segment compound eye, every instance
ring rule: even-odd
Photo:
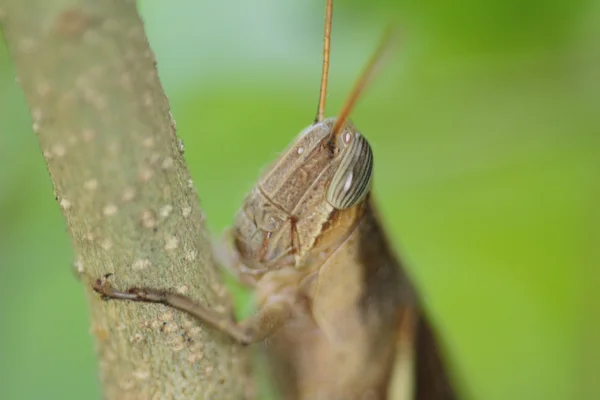
[[[371,182],[373,166],[373,157],[371,148],[367,141],[360,134],[356,134],[346,137],[347,133],[342,138],[347,145],[343,152],[341,161],[339,166],[335,172],[327,192],[327,201],[337,209],[347,209],[359,203],[366,195],[369,191]]]

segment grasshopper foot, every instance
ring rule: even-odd
[[[167,293],[157,290],[136,288],[134,287],[124,291],[120,291],[116,289],[108,282],[108,278],[114,274],[110,273],[101,278],[96,280],[92,285],[93,290],[99,294],[103,300],[116,299],[146,302],[154,302],[161,303],[165,302]]]

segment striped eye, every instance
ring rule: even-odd
[[[348,145],[343,151],[342,158],[339,166],[335,172],[327,192],[327,199],[329,203],[337,209],[347,209],[359,203],[366,195],[369,192],[372,175],[373,163],[373,158],[372,151],[367,141],[359,133],[352,136],[344,136],[343,140]]]

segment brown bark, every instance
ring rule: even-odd
[[[101,300],[91,289],[90,281],[112,272],[111,282],[117,287],[141,286],[167,288],[186,293],[212,308],[229,310],[229,302],[215,268],[196,193],[184,160],[167,100],[159,81],[154,60],[134,0],[0,0],[0,19],[32,117],[34,130],[38,136],[54,186],[56,198],[63,212],[90,305],[93,334],[96,338],[101,380],[105,397],[111,399],[158,399],[181,398],[240,399],[248,389],[246,352],[227,338],[178,312],[160,305]]]

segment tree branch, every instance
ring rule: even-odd
[[[168,288],[190,295],[211,308],[228,311],[230,304],[215,268],[195,190],[186,167],[166,98],[159,81],[154,60],[134,0],[0,0],[0,19],[33,120],[33,128],[38,136],[54,185],[56,198],[63,212],[77,258],[77,267],[86,285],[92,319],[92,331],[96,339],[104,396],[111,399],[200,398],[241,399],[250,391],[247,369],[247,353],[231,341],[211,329],[203,327],[189,317],[159,305],[103,301],[91,289],[90,281],[112,272],[111,282],[118,287],[138,286]]]

